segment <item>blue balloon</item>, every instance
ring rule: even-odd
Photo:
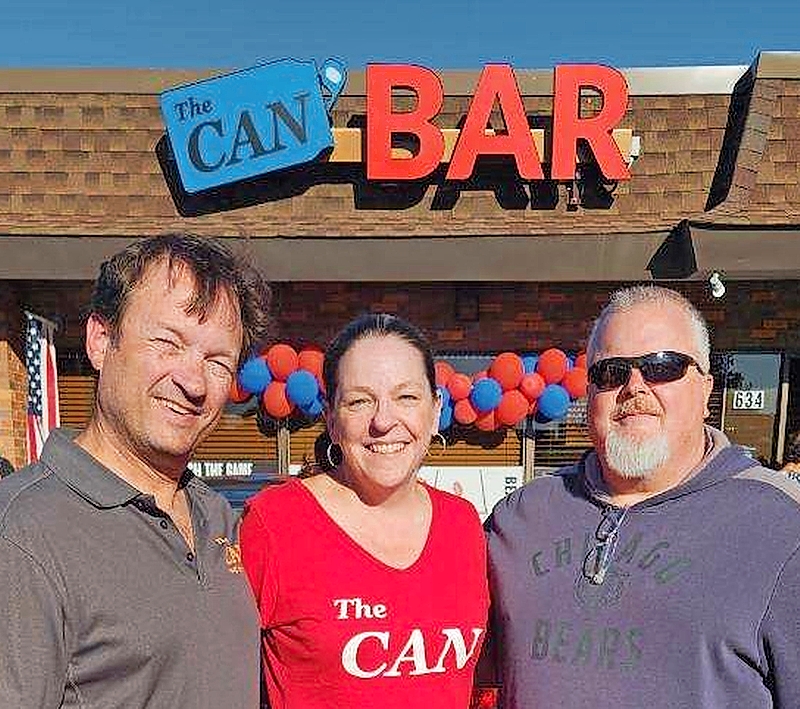
[[[483,413],[493,410],[498,406],[502,398],[502,387],[496,380],[491,377],[486,377],[475,382],[470,395],[470,401],[477,410]]]
[[[454,410],[451,404],[447,406],[443,406],[440,413],[438,430],[441,431],[445,430],[451,426],[453,421],[453,416]]]
[[[437,387],[439,393],[442,404],[442,409],[446,408],[452,405],[452,398],[448,389],[442,386]]]
[[[538,355],[530,354],[522,357],[522,360],[525,374],[535,373],[536,367],[538,360]]]
[[[253,356],[248,359],[241,368],[238,375],[238,382],[241,388],[251,393],[257,394],[261,394],[272,381],[272,376],[266,363],[265,359],[259,356]]]
[[[298,369],[290,374],[287,378],[286,383],[286,396],[292,403],[300,407],[310,406],[315,400],[319,392],[319,385],[314,375],[309,371],[302,369]]]
[[[563,386],[556,384],[549,384],[544,390],[538,400],[537,409],[537,413],[543,417],[551,420],[564,418],[569,408],[570,400],[569,394]]]
[[[574,368],[575,364],[575,356],[573,355],[568,355],[567,358],[567,371],[568,371]]]
[[[309,405],[299,407],[303,414],[310,418],[315,418],[321,414],[324,409],[324,403],[320,393]]]

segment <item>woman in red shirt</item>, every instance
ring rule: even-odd
[[[477,513],[469,502],[418,481],[417,473],[437,431],[441,401],[436,387],[433,356],[420,331],[397,317],[370,313],[355,320],[342,330],[327,350],[323,368],[327,397],[326,422],[331,444],[327,450],[327,463],[317,474],[266,489],[253,498],[246,507],[241,530],[242,558],[259,606],[262,628],[262,655],[264,675],[272,709],[319,709],[326,707],[401,709],[466,709],[469,705],[473,671],[483,639],[488,603],[484,539]]]

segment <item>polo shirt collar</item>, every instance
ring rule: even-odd
[[[74,435],[62,429],[54,429],[49,436],[42,451],[41,463],[46,466],[63,482],[92,504],[99,508],[112,508],[125,505],[143,493],[128,483],[98,461],[73,441]],[[194,477],[188,469],[183,475],[180,484],[190,488],[196,488]]]

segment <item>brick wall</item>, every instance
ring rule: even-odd
[[[452,283],[344,283],[296,282],[274,284],[274,337],[300,346],[312,343],[324,346],[346,322],[365,311],[385,311],[400,314],[424,330],[437,351],[469,352],[473,351],[540,350],[553,346],[577,350],[584,347],[589,327],[610,293],[622,283],[568,283],[552,284],[518,283],[490,284]],[[682,292],[700,308],[712,327],[715,350],[786,350],[800,352],[800,292],[795,281],[729,281],[724,299],[711,299],[705,281],[665,284]],[[19,303],[59,322],[61,327],[55,340],[59,351],[81,351],[83,340],[81,315],[92,291],[90,283],[24,282],[17,287]],[[455,317],[458,294],[478,295],[478,320],[466,320]],[[7,309],[0,303],[0,322],[7,317]]]
[[[553,346],[575,351],[584,348],[590,324],[617,283],[542,284],[528,283],[489,284],[399,283],[283,283],[274,285],[275,339],[301,346],[311,343],[325,345],[348,320],[368,310],[398,313],[423,329],[438,352],[540,351]],[[28,307],[62,323],[55,342],[61,355],[82,351],[81,313],[89,297],[91,283],[69,283],[25,282],[12,286],[0,282],[0,450],[18,466],[24,461],[24,419],[26,380],[21,358],[21,307]],[[702,311],[711,325],[714,350],[785,351],[800,353],[800,290],[795,282],[729,282],[725,299],[713,300],[704,281],[669,284],[686,294]],[[456,314],[457,298],[477,296],[477,319],[460,319]]]
[[[26,455],[25,444],[25,406],[27,379],[23,364],[22,321],[16,290],[9,284],[0,282],[0,455],[8,459],[16,468],[24,464]]]
[[[70,349],[82,349],[83,337],[83,316],[91,297],[92,283],[81,281],[22,281],[16,285],[20,307],[30,310],[57,323],[56,343],[58,347],[66,347]]]
[[[23,310],[28,309],[58,322],[60,327],[56,337],[57,351],[80,351],[82,347],[82,334],[81,315],[90,295],[91,284],[78,282],[0,282],[0,454],[10,460],[18,468],[24,464],[26,457],[26,428],[25,419],[27,388],[27,376],[24,366],[24,333]]]
[[[437,351],[538,351],[553,346],[576,350],[583,348],[592,322],[609,295],[620,284],[606,283],[549,284],[513,283],[499,285],[481,284],[290,283],[275,285],[276,337],[301,345],[309,343],[325,344],[352,317],[369,310],[385,310],[407,318],[425,331]],[[711,298],[705,281],[666,284],[684,293],[705,315],[712,329],[713,347],[718,350],[781,350],[800,351],[800,290],[794,281],[762,282],[728,282],[726,296],[721,301]],[[455,315],[457,294],[461,290],[478,295],[478,319],[471,321],[460,320]]]
[[[154,151],[164,131],[155,96],[109,92],[103,93],[0,93],[0,226],[8,234],[112,235],[146,235],[183,227],[207,235],[232,234],[252,236],[378,236],[499,234],[622,233],[668,229],[682,219],[703,216],[725,135],[731,98],[725,95],[680,95],[632,96],[622,125],[642,138],[642,154],[632,167],[632,180],[618,184],[610,208],[567,211],[564,188],[556,189],[557,202],[544,199],[541,203],[510,173],[482,171],[482,176],[457,186],[441,184],[439,177],[402,188],[369,190],[358,170],[339,172],[318,184],[313,180],[286,198],[193,219],[181,218],[170,197]],[[786,223],[785,210],[796,211],[800,202],[795,176],[799,159],[791,149],[800,131],[794,104],[800,82],[780,81],[764,86],[774,111],[769,135],[776,140],[756,167],[764,169],[762,191],[780,187],[783,216],[771,214],[770,202],[756,201],[747,212],[748,221],[759,221],[762,210],[768,223]],[[365,96],[341,96],[334,112],[334,125],[343,126],[364,123]],[[471,99],[463,96],[447,96],[436,123],[452,128],[462,123]],[[532,122],[549,130],[552,113],[552,97],[526,96],[522,99]],[[772,160],[780,167],[778,177],[770,179]],[[496,128],[503,124],[497,110],[490,119]],[[757,100],[754,109],[766,110]]]

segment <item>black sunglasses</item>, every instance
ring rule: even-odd
[[[653,384],[671,382],[681,379],[686,373],[689,366],[694,366],[702,373],[702,369],[692,357],[683,353],[672,351],[660,351],[635,357],[613,357],[600,360],[594,363],[588,370],[589,381],[601,390],[613,389],[627,384],[634,368],[638,369],[646,382]]]
[[[604,581],[607,573],[612,563],[616,549],[620,527],[625,519],[629,508],[620,508],[608,507],[604,511],[595,533],[595,544],[588,549],[583,566],[584,577],[593,585],[601,585]]]

